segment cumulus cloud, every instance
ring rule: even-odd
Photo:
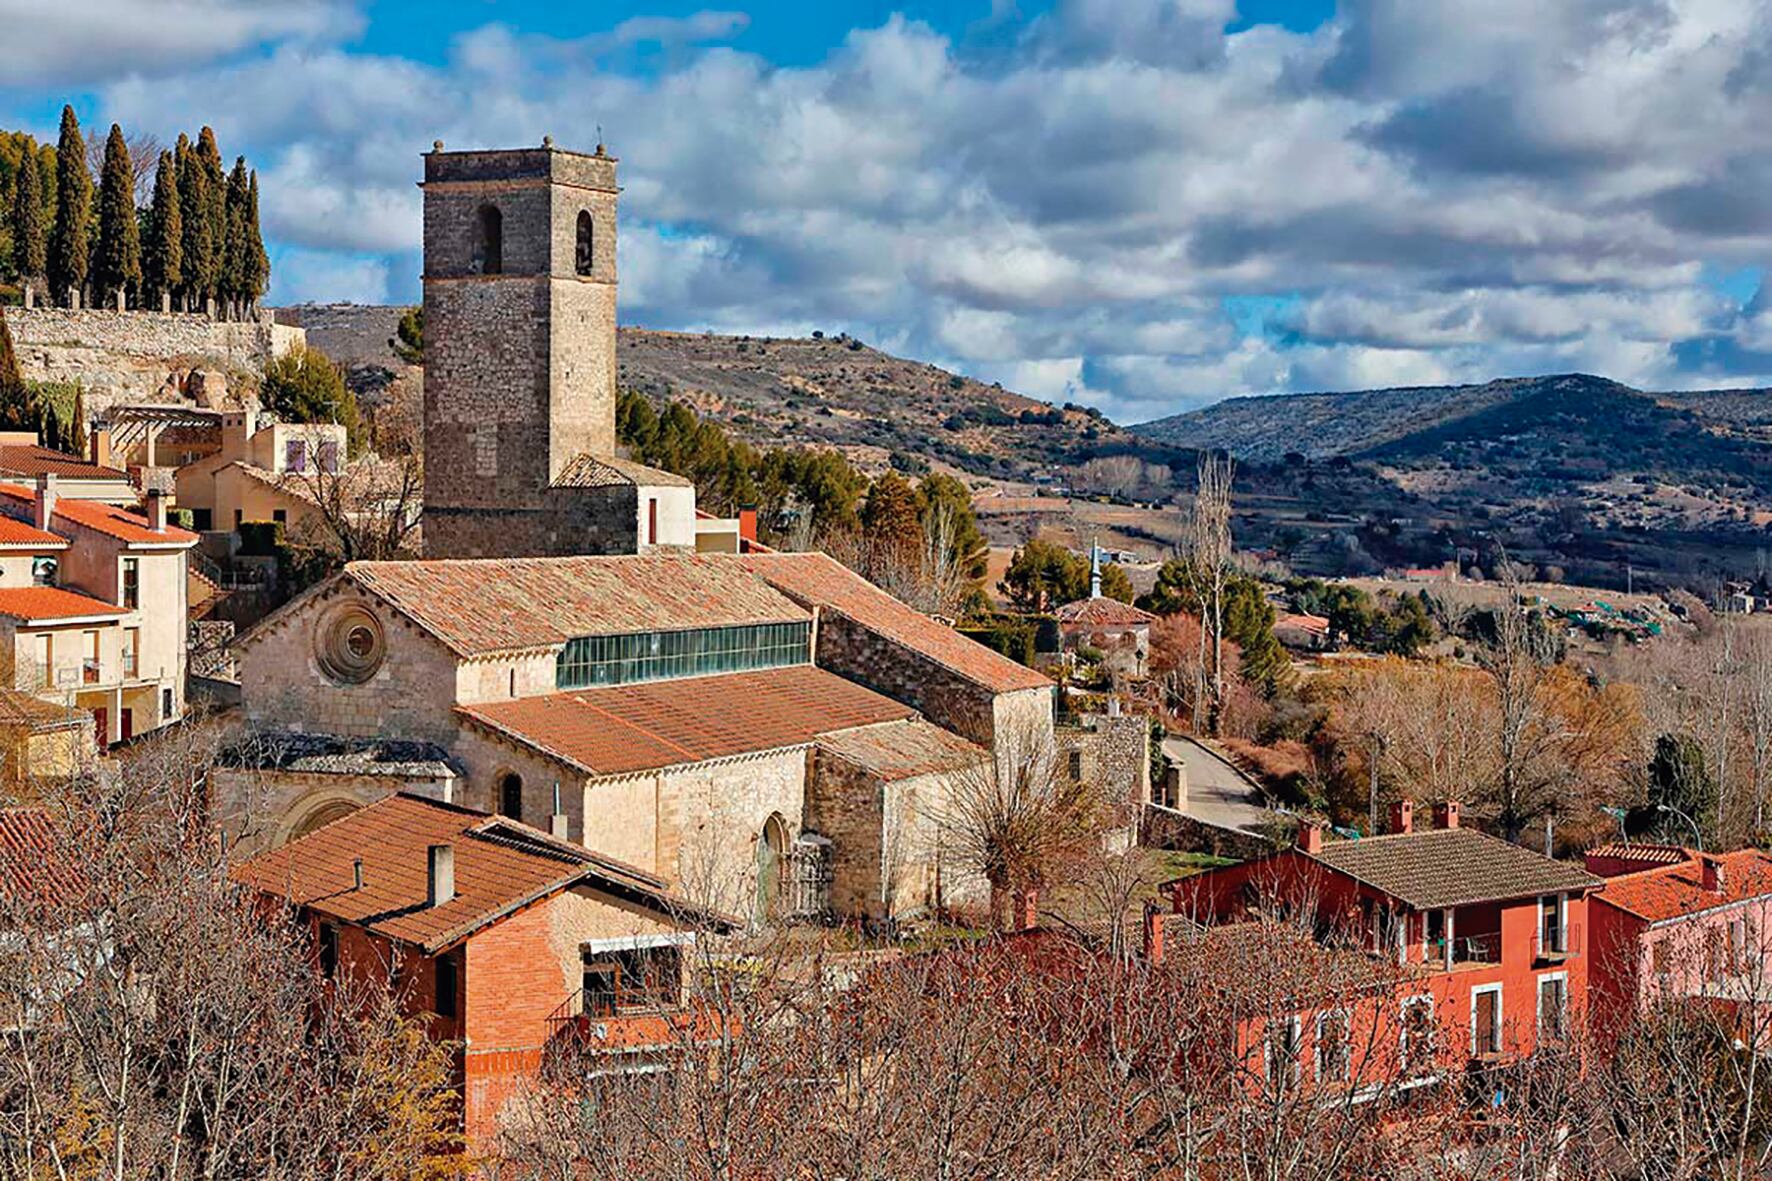
[[[42,0],[0,0],[0,87],[53,84],[69,87],[131,75],[155,76],[189,69],[268,42],[322,40],[352,35],[361,27],[361,17],[347,0],[80,0],[70,3],[46,3]]]
[[[713,9],[680,18],[638,17],[590,36],[553,39],[494,23],[462,32],[441,65],[367,54],[350,46],[348,6],[165,0],[174,7],[227,13],[213,44],[164,77],[114,64],[100,93],[103,114],[164,134],[211,120],[229,151],[248,150],[263,173],[267,228],[291,253],[304,294],[326,277],[317,260],[337,256],[341,296],[375,287],[362,259],[379,254],[391,298],[415,295],[419,154],[437,137],[458,148],[555,141],[589,148],[599,125],[623,164],[623,319],[660,326],[754,331],[842,330],[1046,397],[1092,402],[1125,419],[1149,418],[1236,393],[1457,381],[1583,368],[1649,386],[1772,375],[1772,314],[1715,289],[1706,276],[1764,264],[1772,248],[1767,186],[1772,127],[1763,117],[1772,80],[1772,4],[1765,0],[1489,0],[1343,0],[1338,18],[1307,34],[1264,25],[1228,35],[1232,0],[1061,0],[1034,18],[994,5],[986,47],[900,17],[853,31],[816,64],[783,68],[732,46],[747,18]],[[1250,299],[1274,301],[1273,314],[1238,315]]]

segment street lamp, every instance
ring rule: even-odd
[[[1693,830],[1695,837],[1695,846],[1698,852],[1703,852],[1703,843],[1702,834],[1699,827],[1690,815],[1675,807],[1664,804],[1656,804],[1657,812],[1675,815],[1685,821]]]

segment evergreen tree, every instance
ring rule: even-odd
[[[22,154],[15,180],[15,189],[11,220],[14,268],[22,282],[28,285],[42,280],[46,268],[47,248],[41,178],[39,172],[35,146],[28,144]]]
[[[218,286],[229,309],[229,318],[236,318],[247,297],[253,264],[248,224],[250,192],[248,176],[243,157],[239,157],[227,179],[224,201],[224,215],[223,262]]]
[[[143,265],[146,291],[153,294],[179,292],[182,285],[183,227],[176,161],[172,152],[162,151],[159,157],[144,249]]]
[[[69,299],[70,293],[82,292],[86,285],[89,257],[89,223],[92,183],[86,164],[86,152],[76,116],[70,106],[64,106],[57,149],[57,184],[55,225],[48,244],[46,270],[53,299]]]
[[[645,398],[622,391],[618,394],[618,435],[622,440],[642,449],[650,445],[657,426],[656,415]],[[400,360],[410,365],[423,365],[423,307],[417,306],[405,309],[397,324],[395,337],[388,340],[389,347]]]
[[[182,303],[186,311],[201,311],[205,299],[212,293],[215,267],[215,245],[209,233],[207,172],[187,137],[181,133],[175,152],[182,235]]]
[[[93,257],[92,280],[96,298],[109,307],[118,292],[133,292],[140,287],[142,276],[139,229],[134,201],[135,182],[132,162],[126,141],[119,125],[113,123],[107,140],[100,184],[98,237]]]
[[[70,445],[65,449],[71,453],[82,455],[85,451],[90,429],[87,417],[83,386],[76,386],[70,430]]]
[[[194,154],[204,176],[203,207],[209,256],[202,296],[216,298],[219,304],[225,299],[224,276],[226,241],[226,207],[227,177],[212,128],[206,126],[201,129]]]
[[[30,429],[35,425],[34,400],[22,377],[19,367],[13,341],[3,310],[0,310],[0,429],[11,430]]]
[[[270,262],[264,246],[259,217],[259,197],[256,170],[252,170],[249,175],[246,223],[247,246],[245,276],[245,296],[248,307],[255,307],[268,287]]]

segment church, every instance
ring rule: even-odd
[[[788,918],[895,920],[984,901],[982,880],[954,861],[941,832],[954,792],[1014,749],[1055,748],[1052,682],[913,610],[821,553],[770,553],[742,528],[698,512],[688,480],[625,460],[616,451],[616,160],[605,152],[571,153],[546,142],[539,148],[424,155],[425,461],[424,560],[352,564],[274,612],[236,640],[244,726],[215,778],[218,812],[241,851],[274,849],[399,792],[510,818],[745,920]]]

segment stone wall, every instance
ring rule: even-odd
[[[1279,846],[1259,835],[1213,824],[1174,810],[1153,804],[1146,804],[1141,821],[1139,843],[1150,848],[1208,854],[1240,860],[1249,860],[1271,854]]]
[[[305,342],[301,328],[274,323],[269,316],[249,322],[219,322],[194,314],[40,307],[6,309],[6,320],[16,346],[23,375],[30,380],[77,382],[87,389],[87,412],[94,417],[115,403],[153,400],[173,370],[204,366],[230,371],[262,372],[268,361]]]
[[[816,664],[914,708],[936,724],[985,745],[992,743],[997,724],[993,707],[998,695],[948,669],[916,651],[879,634],[840,614],[822,610],[819,615]]]

